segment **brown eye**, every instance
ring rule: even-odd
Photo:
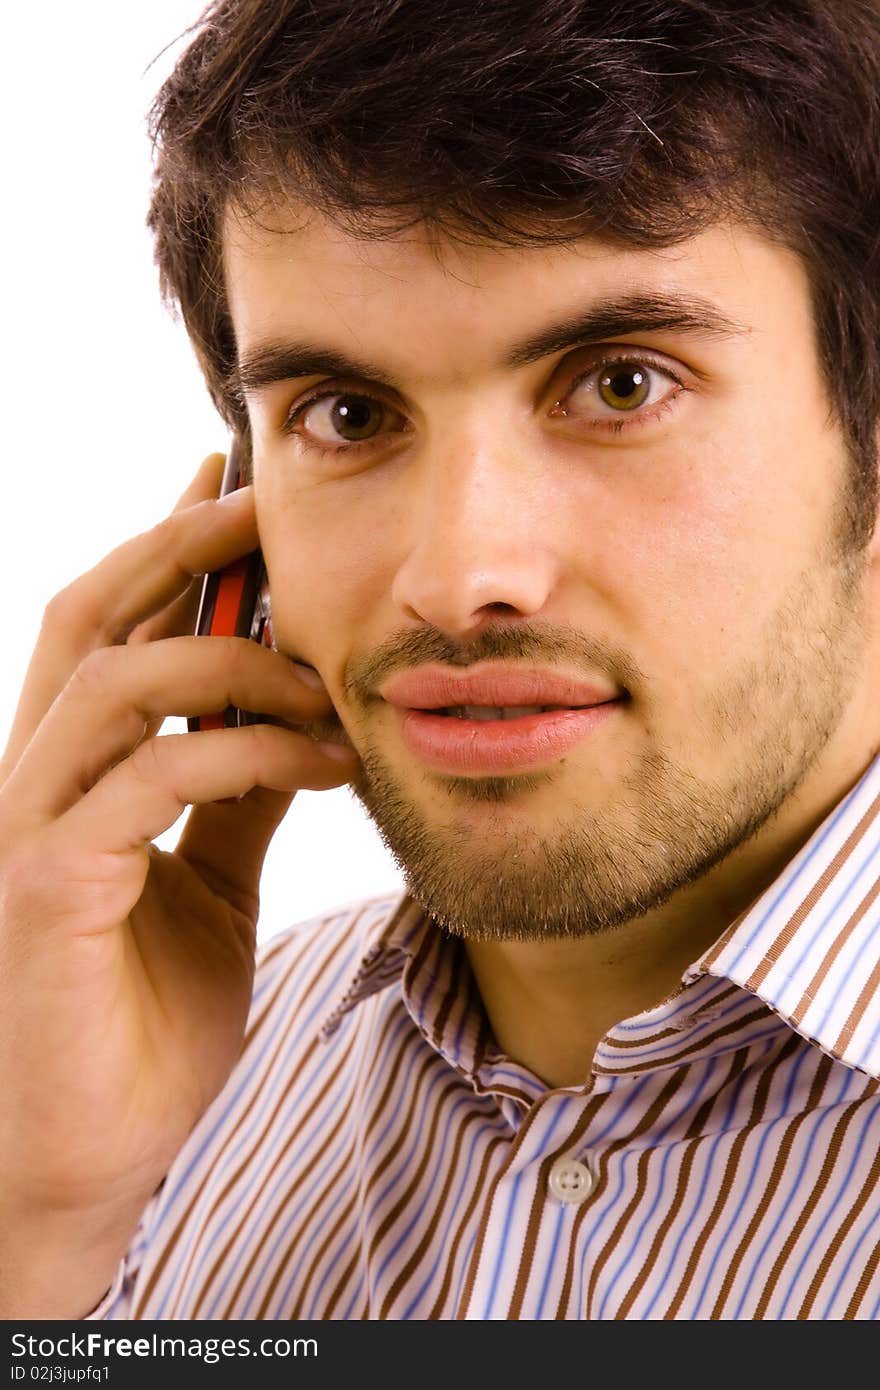
[[[624,417],[631,414],[634,424],[648,424],[663,414],[686,388],[681,380],[668,368],[645,358],[615,356],[596,365],[573,382],[566,395],[557,402],[549,414],[589,426],[611,430],[618,434],[624,427]]]
[[[385,414],[385,408],[381,403],[366,396],[351,394],[326,395],[308,404],[299,416],[303,424],[321,443],[358,442],[369,439],[381,428]]]
[[[612,367],[604,369],[598,379],[598,394],[603,402],[614,409],[624,411],[634,409],[644,404],[650,393],[650,383],[648,373],[639,365],[618,364]]]

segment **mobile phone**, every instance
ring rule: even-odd
[[[268,647],[273,647],[271,608],[266,571],[261,550],[257,549],[221,570],[204,575],[195,636],[218,635],[246,637]],[[220,713],[187,717],[188,730],[192,732],[264,722],[264,716],[230,706]],[[240,439],[234,434],[226,461],[220,491],[222,497],[246,483]]]

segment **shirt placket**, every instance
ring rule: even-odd
[[[491,1189],[474,1240],[456,1317],[471,1320],[552,1317],[557,1295],[558,1270],[533,1257],[538,1239],[566,1250],[576,1213],[589,1198],[596,1178],[588,1147],[577,1134],[588,1098],[579,1093],[550,1092],[531,1107],[513,1141]]]

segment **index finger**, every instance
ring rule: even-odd
[[[185,591],[163,610],[134,627],[126,639],[129,644],[137,644],[192,632],[195,626],[201,593],[201,578],[193,579]],[[226,457],[223,453],[215,453],[206,457],[196,474],[176,502],[171,514],[177,513],[204,500],[214,499],[219,496]]]
[[[97,647],[123,644],[134,628],[160,612],[189,589],[195,576],[223,567],[258,546],[258,537],[252,487],[239,489],[232,499],[219,502],[198,496],[212,484],[220,456],[212,455],[203,465],[172,513],[152,528],[117,547],[99,563],[55,596],[47,607],[34,653],[28,667],[10,735],[0,766],[0,778],[14,766],[45,715],[84,657]],[[186,500],[194,493],[200,501]]]

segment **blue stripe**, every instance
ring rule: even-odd
[[[683,1141],[679,1140],[667,1148],[661,1160],[658,1189],[650,1206],[633,1236],[628,1253],[619,1260],[616,1273],[608,1284],[604,1295],[599,1306],[598,1319],[603,1319],[604,1310],[616,1284],[623,1275],[638,1251],[644,1231],[653,1218],[658,1206],[665,1195],[665,1177],[671,1154]],[[704,1091],[713,1072],[719,1068],[714,1060],[704,1067],[702,1078],[696,1088],[687,1098],[685,1110],[697,1109],[700,1098]],[[682,1111],[678,1111],[654,1137],[651,1148],[658,1149],[671,1130],[680,1123]]]
[[[788,969],[787,974],[796,979],[804,967],[807,957],[815,954],[817,945],[826,933],[826,929],[841,915],[841,906],[851,894],[858,879],[861,875],[861,871],[842,887],[841,891],[817,926],[811,938],[805,945],[794,965]],[[843,979],[842,984],[829,991],[831,997],[817,1025],[811,1022],[811,1030],[814,1036],[819,1036],[823,1027],[846,984],[850,979],[854,966],[859,963],[866,948],[873,940],[872,936],[868,936],[860,951],[851,963]],[[864,867],[867,867],[880,851],[879,845]]]
[[[841,1272],[828,1298],[821,1318],[828,1321],[833,1317],[832,1310],[837,1299],[844,1280],[851,1271],[855,1265],[857,1255],[868,1235],[877,1236],[877,1224],[876,1213],[872,1213],[869,1207],[866,1214],[863,1207],[862,1219],[865,1223],[861,1235],[846,1260],[842,1265]],[[877,1118],[876,1110],[873,1115],[869,1115],[868,1124],[872,1118]]]
[[[464,1192],[465,1184],[471,1185],[472,1179],[472,1167],[477,1144],[485,1139],[494,1130],[503,1132],[504,1125],[488,1124],[484,1122],[475,1133],[471,1141],[466,1162],[462,1167],[458,1185],[450,1207],[455,1212],[459,1211]],[[432,1265],[425,1278],[402,1314],[402,1320],[408,1320],[412,1318],[436,1275],[441,1259],[445,1260],[447,1255],[446,1241],[438,1249]],[[452,1221],[446,1223],[446,1235],[452,1237]],[[486,1142],[492,1142],[490,1137]]]
[[[252,1077],[275,1042],[286,1021],[283,1016],[277,1022],[275,1030],[268,1030],[264,1045],[258,1056],[245,1053],[249,1063],[246,1070],[232,1072],[231,1082],[238,1076],[239,1084],[230,1090],[230,1082],[220,1098],[230,1092],[230,1098],[172,1186],[163,1188],[163,1198],[156,1216],[156,1226],[163,1220],[173,1221],[171,1210],[177,1197],[186,1186],[204,1159],[208,1160],[206,1167],[215,1169],[219,1157],[211,1152],[215,1140],[229,1124],[229,1117],[245,1094],[252,1089]],[[248,1128],[231,1130],[226,1136],[237,1135],[237,1140],[224,1158],[224,1166],[231,1165],[239,1153],[248,1146],[285,1078],[283,1066],[276,1066],[265,1079],[267,1092],[262,1108],[252,1115]],[[191,1222],[185,1246],[180,1241],[175,1249],[175,1269],[183,1268],[200,1233],[197,1222]],[[320,1006],[320,1000],[290,1039],[290,1051],[301,1038]],[[170,1283],[165,1295],[161,1300],[155,1318],[162,1319],[168,1300],[174,1292],[174,1283]],[[317,1068],[318,1075],[329,1062],[333,1049],[328,1046]],[[191,1151],[188,1143],[176,1161],[175,1166]],[[342,965],[334,981],[347,967]],[[327,990],[335,986],[332,980]]]
[[[541,1288],[538,1305],[533,1320],[541,1320],[552,1276],[556,1268],[556,1258],[562,1231],[566,1221],[566,1217],[573,1212],[574,1208],[560,1203],[549,1256],[546,1261],[544,1277]]]
[[[690,1212],[688,1221],[682,1223],[680,1233],[671,1252],[664,1271],[658,1278],[656,1291],[643,1315],[643,1320],[648,1320],[659,1297],[668,1289],[683,1241],[687,1238],[692,1238],[692,1232],[697,1223],[697,1219],[706,1198],[716,1156],[721,1145],[725,1144],[728,1149],[735,1136],[731,1131],[732,1117],[739,1107],[743,1090],[752,1080],[752,1068],[746,1066],[735,1079],[728,1104],[718,1134],[709,1146],[695,1207]],[[756,1061],[755,1066],[772,1051],[772,1041],[765,1045]]]
[[[514,1209],[518,1192],[525,1170],[521,1169],[515,1176],[507,1206],[507,1214],[504,1220],[502,1238],[497,1252],[485,1311],[482,1315],[483,1320],[490,1320],[507,1245],[510,1232],[510,1212]]]
[[[758,1142],[757,1151],[752,1160],[751,1174],[746,1178],[743,1165],[749,1145],[757,1133],[754,1129],[749,1132],[741,1153],[737,1176],[742,1188],[741,1197],[728,1223],[720,1242],[716,1241],[713,1247],[713,1262],[716,1266],[720,1263],[723,1251],[733,1231],[741,1229],[740,1220],[747,1201],[752,1195],[752,1186],[753,1176],[758,1170],[764,1149],[770,1135],[790,1121],[790,1116],[780,1115],[768,1120],[762,1120],[759,1125],[760,1135]],[[707,1271],[707,1276],[700,1294],[692,1308],[690,1320],[700,1319],[700,1310],[709,1290],[709,1278],[712,1271]]]
[[[267,1202],[271,1202],[277,1192],[286,1186],[290,1177],[300,1165],[301,1155],[315,1147],[317,1140],[335,1118],[340,1108],[343,1115],[350,1115],[353,1097],[340,1090],[339,1100],[307,1134],[298,1149],[293,1152],[286,1166],[278,1176]],[[314,1176],[308,1189],[302,1194],[277,1233],[274,1242],[264,1255],[262,1269],[257,1276],[257,1289],[268,1275],[280,1245],[287,1242],[289,1232],[302,1210],[309,1207],[313,1194],[326,1178],[325,1168],[319,1167],[318,1173]],[[392,1030],[386,1039],[383,1051],[387,1056],[393,1047],[399,1047],[399,1034],[407,1032],[408,1017],[402,1015],[398,1027]],[[350,1133],[347,1126],[340,1124],[339,1139],[333,1151],[334,1156],[342,1153],[349,1147]],[[410,1071],[420,1056],[414,1037],[410,1041]],[[247,1318],[253,1295],[239,1314]],[[326,1169],[333,1169],[328,1156],[326,1163]],[[276,1223],[280,1220],[280,1213],[276,1211],[274,1219]],[[378,1065],[373,1074],[378,1077],[380,1073]],[[339,1264],[336,1258],[334,1269]]]
[[[730,1004],[712,1017],[701,1022],[695,1022],[694,1026],[686,1032],[682,1031],[679,1035],[681,1046],[698,1040],[700,1036],[733,1014],[746,1012],[748,1006],[753,1003],[755,996],[738,988],[737,994]],[[634,1063],[660,1056],[667,1056],[671,1057],[678,1045],[673,1040],[667,1039],[653,1047],[647,1047],[628,1049],[628,1061]],[[729,1046],[744,1046],[755,1037],[761,1037],[766,1035],[742,1032]],[[620,1066],[619,1055],[615,1054],[613,1059]],[[670,1067],[682,1064],[670,1061]],[[755,1020],[752,1026],[757,1027],[759,1022]],[[693,1058],[690,1062],[694,1063],[699,1059]],[[765,1004],[761,999],[758,1003]]]
[[[296,1116],[305,1097],[314,1092],[314,1084],[307,1091],[291,1098],[287,1115],[278,1121],[278,1130],[299,1138],[300,1142],[296,1148],[288,1150],[287,1163],[277,1169],[274,1180],[261,1197],[263,1210],[274,1211],[274,1222],[279,1221],[281,1212],[274,1208],[278,1194],[290,1185],[290,1180],[300,1166],[307,1151],[317,1146],[320,1138],[336,1119],[340,1112],[347,1113],[351,1106],[351,1097],[342,1087],[314,1119],[309,1131],[297,1134]],[[308,1206],[315,1191],[326,1173],[324,1168],[320,1168],[308,1187],[301,1193],[288,1218],[283,1231],[265,1253],[255,1292],[250,1295],[238,1317],[246,1317],[262,1281],[266,1278],[281,1240],[304,1207]],[[246,1246],[229,1263],[209,1309],[203,1316],[207,1318],[217,1317],[217,1308],[225,1297],[230,1284],[237,1275],[245,1258],[249,1259],[253,1252]],[[347,1132],[341,1127],[336,1145],[329,1152],[334,1156],[341,1155],[346,1146]],[[401,1026],[386,1039],[385,1051],[389,1052],[397,1041],[397,1034],[402,1031],[407,1020],[403,1020]],[[246,1189],[236,1205],[236,1210],[249,1195]],[[322,1072],[332,1056],[332,1052],[326,1061],[322,1060],[318,1073]],[[280,1162],[283,1153],[278,1153],[275,1162]],[[325,1165],[331,1161],[329,1153],[325,1158]]]
[[[355,1240],[362,1241],[370,1227],[374,1212],[378,1213],[382,1200],[382,1194],[375,1199],[370,1209],[361,1208],[356,1218],[350,1222],[348,1235],[343,1242],[336,1247],[332,1262],[326,1269],[312,1296],[309,1309],[303,1315],[309,1318],[317,1318],[321,1295],[328,1280],[341,1265]],[[343,1192],[328,1209],[308,1246],[301,1256],[300,1263],[305,1263],[308,1250],[317,1238],[330,1226],[332,1214],[347,1193]],[[428,1086],[423,1102],[423,1107],[429,1103],[436,1082],[443,1079],[442,1071],[438,1069],[435,1075],[429,1079]],[[404,1176],[407,1159],[399,1157],[399,1177]],[[299,1272],[295,1269],[288,1287],[295,1281]],[[371,1295],[375,1291],[376,1283],[374,1278],[371,1283]],[[282,1307],[287,1306],[283,1298]],[[421,1215],[420,1207],[417,1216]]]
[[[517,1196],[521,1180],[528,1167],[523,1167],[516,1175],[505,1212],[501,1245],[497,1252],[489,1292],[487,1309],[483,1318],[490,1319],[504,1260],[512,1216],[515,1211]],[[564,1117],[571,1119],[572,1109],[571,1104],[561,1104],[554,1107],[553,1119],[548,1127],[528,1137],[538,1139],[538,1145],[531,1161],[532,1165],[551,1150],[551,1141]],[[495,1210],[499,1188],[495,1188],[491,1211]],[[536,1130],[543,1116],[539,1116],[533,1123]]]
[[[464,1280],[470,1265],[476,1240],[476,1231],[468,1244],[464,1259],[462,1264],[456,1289],[453,1307],[453,1317],[457,1314],[460,1304]]]
[[[682,1015],[697,1012],[706,998],[719,991],[719,979],[713,976],[706,976],[700,983],[685,987],[683,994],[679,996],[677,1006],[673,1009],[660,1006],[651,1010],[647,1017],[639,1015],[630,1020],[616,1024],[611,1031],[613,1034],[654,1030],[670,1025],[672,1020]]]
[[[808,1137],[796,1175],[788,1180],[787,1194],[779,1209],[777,1216],[767,1237],[752,1258],[751,1269],[733,1315],[734,1320],[738,1320],[744,1307],[750,1298],[757,1272],[761,1267],[767,1251],[782,1223],[786,1221],[786,1230],[790,1229],[791,1223],[787,1219],[796,1197],[801,1196],[801,1183],[807,1170],[815,1142],[825,1122],[831,1115],[834,1107],[839,1104],[848,1087],[848,1078],[844,1078],[840,1093],[828,1107],[812,1114],[806,1132]],[[807,1056],[812,1055],[804,1048],[798,1057],[794,1070],[799,1070]],[[795,1118],[785,1105],[781,1122],[788,1124]]]
[[[785,1318],[788,1306],[805,1265],[809,1262],[818,1264],[818,1258],[811,1260],[820,1236],[844,1197],[851,1181],[853,1172],[860,1156],[865,1136],[875,1115],[870,1109],[845,1175],[839,1183],[836,1196],[829,1201],[825,1196],[825,1214],[818,1226],[813,1225],[811,1238],[793,1274],[778,1316],[780,1320]],[[830,1181],[826,1191],[832,1190]],[[853,1115],[851,1123],[857,1118]]]
[[[770,896],[764,912],[757,918],[749,935],[742,943],[739,951],[728,968],[730,976],[736,974],[743,960],[763,931],[767,923],[777,912],[782,901],[799,883],[806,876],[811,884],[819,879],[820,873],[813,865],[827,841],[832,837],[840,822],[847,814],[852,803],[856,800],[867,777],[867,772],[860,781],[836,807],[809,852],[793,872],[784,871],[779,882],[774,887],[776,891],[768,890]],[[737,933],[737,938],[745,923]]]
[[[283,1014],[275,1022],[275,1029],[267,1029],[262,1048],[256,1054],[251,1048],[232,1072],[223,1090],[213,1104],[227,1096],[226,1105],[219,1113],[210,1129],[193,1153],[187,1166],[172,1186],[167,1183],[163,1193],[162,1208],[171,1206],[190,1179],[194,1171],[213,1147],[214,1141],[227,1124],[229,1117],[240,1101],[250,1091],[252,1075],[262,1063],[288,1021]],[[344,973],[351,969],[351,962],[357,951],[352,950],[339,966],[331,979],[290,1039],[292,1045],[301,1039]],[[299,967],[302,972],[315,961],[310,955]],[[317,945],[324,945],[323,937]],[[189,1152],[189,1144],[184,1152]]]
[[[298,1108],[301,1097],[311,1095],[323,1072],[332,1066],[339,1045],[335,1040],[323,1051],[314,1073],[310,1075],[307,1087],[303,1092],[288,1098],[286,1113],[275,1121],[278,1132],[293,1137],[296,1131],[290,1120]],[[245,1258],[250,1258],[251,1250],[246,1246],[237,1253],[231,1252],[216,1291],[203,1316],[212,1318],[220,1301],[225,1297],[230,1284],[237,1275]],[[320,1134],[346,1100],[344,1092],[340,1092],[330,1104],[329,1112],[323,1113],[307,1136],[301,1136],[302,1142],[296,1152],[298,1157],[315,1135]],[[212,1225],[212,1245],[216,1243],[229,1223],[253,1194],[245,1181],[241,1193],[223,1219]],[[262,1106],[260,1116],[265,1117],[275,1106],[278,1093],[287,1079],[283,1068],[279,1068],[275,1085]],[[265,1208],[271,1204],[283,1182],[285,1174],[296,1160],[292,1160],[261,1197],[261,1204]],[[222,1174],[232,1171],[235,1165],[235,1154],[231,1153],[217,1173],[218,1183]],[[252,1146],[248,1157],[260,1156],[261,1150]],[[276,1163],[282,1158],[283,1148],[275,1157]]]
[[[423,1217],[426,1205],[424,1199],[421,1203],[410,1202],[405,1210],[413,1210],[413,1217],[401,1231],[397,1239],[389,1249],[376,1270],[376,1279],[381,1281],[386,1271]],[[458,1099],[449,1107],[440,1145],[439,1153],[432,1153],[429,1160],[431,1171],[437,1174],[445,1172],[445,1163],[447,1148],[451,1135],[451,1127],[453,1119],[463,1107],[471,1105],[473,1101],[472,1092],[465,1095],[459,1095]],[[397,1179],[390,1186],[395,1186],[402,1176],[407,1176],[404,1161]],[[378,1200],[377,1206],[381,1205],[382,1198]]]

